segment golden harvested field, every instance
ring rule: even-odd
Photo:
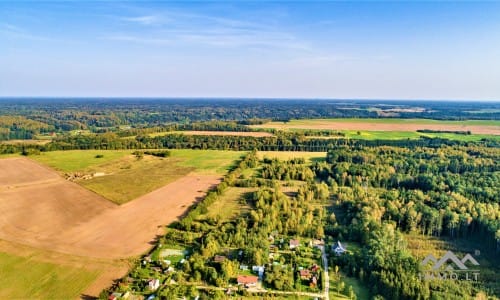
[[[485,134],[500,135],[500,126],[493,122],[488,123],[484,123],[469,121],[445,121],[402,119],[381,119],[379,120],[373,119],[311,119],[309,120],[292,120],[289,122],[272,122],[260,125],[253,125],[250,127],[257,128],[292,129],[332,130],[340,131],[341,130],[355,130],[378,131],[414,131],[426,129],[441,131],[470,131],[474,134]]]

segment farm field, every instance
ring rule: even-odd
[[[40,167],[34,162],[24,158],[0,159],[0,169],[13,168],[17,165],[24,166],[20,171],[19,178],[25,178],[22,185],[4,185],[0,191],[0,212],[3,217],[0,221],[0,239],[21,243],[44,249],[85,256],[112,258],[122,258],[139,254],[148,249],[150,241],[163,230],[161,226],[170,223],[182,215],[191,204],[204,195],[204,192],[220,180],[220,176],[212,175],[188,175],[122,206],[117,206],[98,195],[60,177],[53,171]],[[39,172],[36,180],[28,182],[31,168],[40,168],[45,172]],[[61,227],[66,229],[61,233]]]
[[[356,130],[342,130],[341,132],[345,134],[347,138],[365,140],[375,140],[379,139],[388,140],[414,139],[418,139],[422,137],[435,138],[441,138],[453,140],[466,141],[478,141],[484,138],[491,139],[500,139],[500,135],[482,134],[473,134],[469,135],[449,133],[425,133],[413,131],[392,131],[389,133],[386,131]]]
[[[128,259],[146,252],[156,238],[164,232],[164,226],[181,217],[191,205],[203,197],[208,189],[218,183],[222,175],[234,164],[234,160],[241,156],[242,152],[211,151],[207,153],[193,150],[172,151],[172,158],[160,158],[148,156],[138,161],[139,165],[130,167],[130,171],[136,171],[146,164],[150,171],[154,166],[172,173],[171,182],[139,197],[133,201],[119,206],[73,182],[64,179],[61,175],[64,171],[85,172],[96,172],[102,170],[116,170],[125,163],[136,163],[131,151],[90,151],[48,152],[36,157],[39,161],[58,168],[59,172],[25,157],[17,156],[3,156],[0,160],[0,215],[0,275],[6,287],[0,286],[0,298],[35,296],[42,299],[72,299],[84,294],[96,296],[115,279],[124,276],[129,267]],[[29,267],[34,272],[23,277],[18,274],[29,273]],[[128,182],[115,182],[125,188]],[[148,165],[153,161],[159,165]],[[69,162],[67,166],[63,165],[65,160]],[[22,283],[13,284],[21,279]],[[102,157],[96,158],[99,153]]]
[[[112,284],[113,280],[125,275],[130,265],[126,260],[104,260],[70,255],[44,250],[6,241],[0,239],[0,275],[2,279],[0,283],[0,298],[5,299],[74,299],[82,297],[82,295],[97,296],[102,289]]]
[[[225,131],[169,131],[171,132],[166,132],[154,133],[147,135],[151,137],[162,136],[164,136],[169,134],[173,134],[196,135],[201,135],[222,136],[244,136],[261,137],[265,137],[274,136],[270,133],[266,132],[247,132]]]
[[[197,174],[214,175],[223,175],[233,167],[235,161],[239,159],[247,153],[246,151],[235,151],[213,150],[201,150],[178,149],[174,150],[169,150],[171,153],[171,157],[180,159],[176,164],[183,167],[195,168],[194,172]]]
[[[54,263],[50,263],[37,261],[31,258],[22,257],[0,252],[0,289],[0,298],[5,299],[31,299],[35,298],[40,299],[76,299],[98,276],[99,271],[91,271],[79,268],[58,265]],[[62,286],[61,282],[66,282]]]
[[[126,203],[140,196],[153,191],[190,173],[215,176],[224,174],[244,152],[211,150],[170,150],[171,156],[166,158],[160,158],[149,155],[145,155],[140,159],[133,155],[131,150],[106,150],[102,151],[92,150],[75,150],[71,151],[62,151],[44,152],[39,155],[30,156],[35,160],[60,171],[67,176],[74,176],[74,181],[88,189],[118,204]],[[84,177],[91,174],[90,178]],[[100,176],[92,176],[96,173]]]
[[[44,152],[39,155],[29,156],[33,159],[58,171],[67,172],[83,171],[113,161],[131,154],[134,151],[128,150],[69,150],[67,151],[54,151]],[[103,157],[95,157],[101,155]]]
[[[470,131],[474,134],[500,135],[500,121],[488,120],[449,121],[442,121],[422,119],[303,119],[301,120],[292,120],[288,122],[271,122],[260,125],[252,125],[249,127],[256,128],[293,129],[312,129],[323,130],[327,129],[340,131],[345,130],[352,130],[356,131],[360,130],[373,131],[414,131],[424,129],[454,131]]]

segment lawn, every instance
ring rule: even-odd
[[[99,273],[98,271],[92,271],[71,267],[36,261],[29,257],[20,257],[0,252],[0,298],[5,299],[76,299],[92,282],[96,280]]]

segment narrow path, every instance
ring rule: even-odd
[[[324,271],[324,288],[325,286],[324,295],[324,299],[329,300],[329,289],[330,285],[328,267],[328,261],[325,249],[325,246],[321,246],[320,248],[322,252],[322,256]]]

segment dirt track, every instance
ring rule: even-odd
[[[74,183],[66,181],[53,171],[45,168],[30,160],[23,158],[1,159],[0,162],[0,216],[0,239],[58,252],[89,257],[118,259],[141,254],[151,247],[150,243],[162,230],[163,225],[171,223],[184,213],[191,204],[204,195],[208,188],[218,183],[220,179],[216,176],[189,175],[124,205],[118,206]]]

